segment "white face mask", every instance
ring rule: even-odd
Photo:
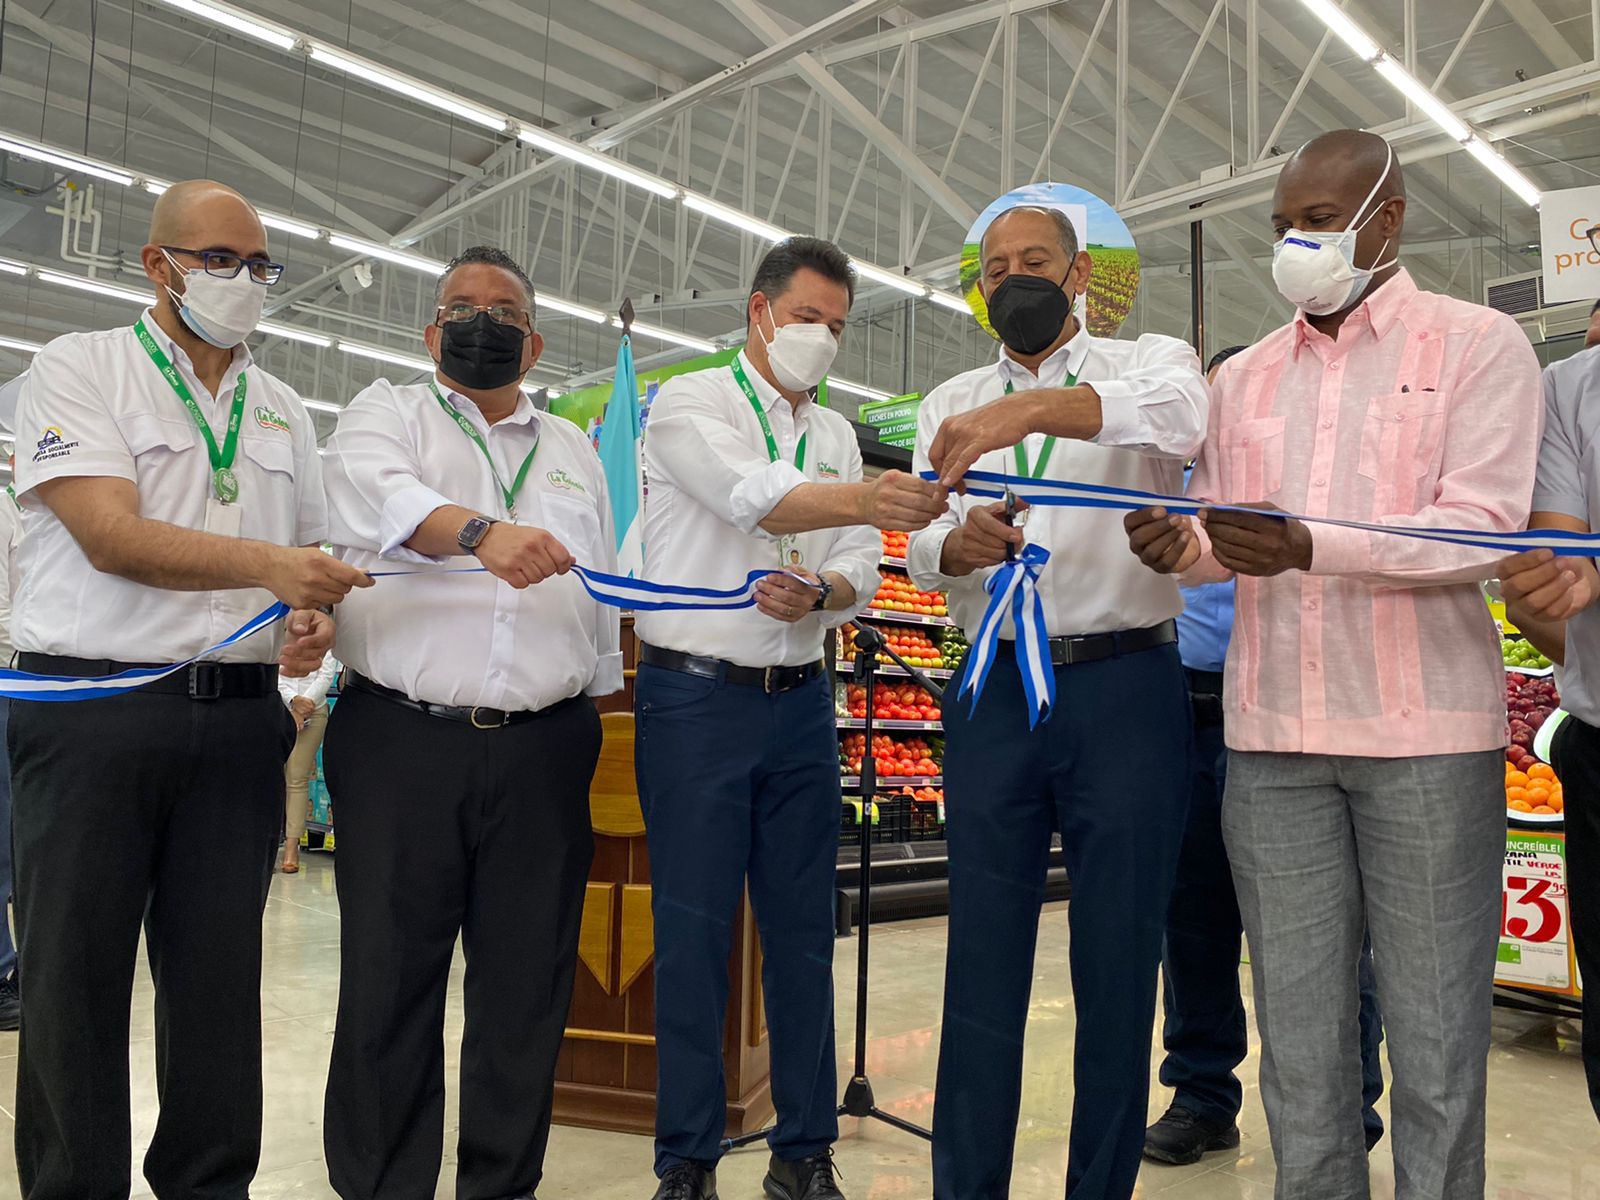
[[[1393,150],[1389,148],[1385,168],[1356,212],[1351,227],[1339,232],[1309,232],[1291,228],[1275,245],[1272,274],[1280,294],[1307,314],[1321,316],[1344,310],[1355,303],[1371,283],[1373,276],[1398,262],[1397,256],[1386,262],[1381,261],[1389,243],[1387,239],[1379,253],[1379,262],[1368,268],[1355,267],[1356,239],[1361,229],[1382,209],[1381,203],[1364,220],[1360,218],[1385,181],[1393,161]]]
[[[208,274],[201,268],[184,270],[186,289],[182,294],[168,288],[182,320],[200,338],[217,348],[230,349],[242,343],[256,330],[263,313],[266,288],[252,279],[246,268],[230,279]],[[183,270],[170,253],[164,251],[173,267]]]
[[[757,328],[766,346],[770,365],[778,381],[784,388],[794,391],[808,391],[816,386],[828,372],[840,346],[828,326],[799,322],[777,327],[769,305],[768,315],[773,319],[774,329],[772,338],[768,340],[758,321]]]

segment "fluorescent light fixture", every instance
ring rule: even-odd
[[[134,175],[77,155],[47,148],[31,142],[9,136],[0,136],[0,150],[45,163],[105,180],[125,187],[134,184]]]
[[[964,297],[935,288],[930,288],[927,298],[935,304],[957,312],[970,315],[970,308]]]
[[[43,349],[43,344],[5,336],[0,336],[0,348],[8,349],[25,353],[35,353]]]
[[[683,192],[682,202],[691,209],[713,219],[772,242],[782,241],[791,236],[789,232],[753,216],[692,192]]]
[[[891,394],[865,385],[836,378],[830,376],[826,381],[830,390],[834,389],[859,396],[869,400],[880,401],[892,398]]]
[[[504,132],[510,123],[507,116],[363,59],[328,46],[312,43],[308,52],[312,61],[343,71],[376,85],[497,132]]]
[[[342,352],[415,370],[433,373],[437,367],[431,359],[408,355],[378,347],[342,341],[338,341],[337,348]]]
[[[37,277],[45,282],[78,290],[144,305],[152,303],[153,297],[148,293],[90,278],[64,274],[42,269],[37,271]]]
[[[1368,62],[1375,60],[1383,50],[1343,11],[1331,0],[1301,0],[1305,5],[1342,41],[1360,58]]]
[[[715,344],[704,339],[634,320],[632,327],[633,333],[639,335],[709,353],[715,352],[718,348]]]
[[[1470,127],[1398,62],[1384,54],[1374,65],[1374,69],[1413,104],[1456,141],[1464,142],[1473,135]]]
[[[412,254],[368,240],[337,233],[331,233],[328,241],[334,246],[355,253],[376,258],[435,276],[443,274],[445,264],[435,260]]]
[[[27,275],[29,269],[25,264],[6,259],[0,259],[0,272],[21,276]]]
[[[321,230],[316,227],[294,219],[258,209],[258,214],[264,226],[297,237],[312,240],[321,238]]]
[[[850,261],[859,277],[873,283],[891,287],[918,297],[925,297],[930,290],[925,284],[854,258]]]
[[[333,345],[333,338],[321,334],[286,325],[264,321],[257,325],[257,332],[268,335],[308,344],[325,349]]]
[[[344,411],[343,406],[323,401],[302,398],[302,403],[304,407],[311,410],[336,414]]]
[[[564,394],[562,390],[557,388],[546,388],[545,390],[547,397],[551,399],[558,398]]]
[[[548,310],[597,324],[605,324],[608,320],[607,315],[597,309],[541,294],[536,299],[537,310]]]
[[[554,155],[584,164],[595,170],[667,199],[675,198],[679,190],[677,186],[649,173],[637,169],[613,157],[590,150],[577,143],[539,129],[525,126],[519,130],[518,139]]]
[[[1519,170],[1511,164],[1490,144],[1477,137],[1465,143],[1465,149],[1499,179],[1502,184],[1511,190],[1528,205],[1537,208],[1541,202],[1541,191]]]
[[[139,186],[153,195],[158,196],[162,195],[170,188],[171,184],[158,180],[145,178],[138,181]]]
[[[229,30],[262,42],[284,51],[294,50],[297,38],[281,28],[262,22],[233,7],[210,3],[200,0],[158,0],[169,7],[223,26]]]

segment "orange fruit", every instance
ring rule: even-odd
[[[1548,806],[1556,813],[1562,813],[1564,810],[1564,801],[1561,795],[1557,793],[1553,793],[1547,802]]]
[[[1533,813],[1541,815],[1554,815],[1556,810],[1548,805],[1540,805],[1533,808]]]
[[[1530,813],[1534,810],[1525,800],[1520,799],[1508,802],[1508,809],[1521,812]]]
[[[1528,769],[1527,774],[1530,779],[1542,779],[1554,781],[1556,777],[1553,768],[1545,763],[1537,763]]]
[[[1552,791],[1547,782],[1541,781],[1532,781],[1526,790],[1531,802],[1538,803],[1549,797]]]
[[[1513,806],[1519,804],[1527,804],[1529,800],[1529,792],[1523,787],[1508,787],[1506,791],[1506,798],[1508,806]]]
[[[1506,777],[1506,786],[1509,788],[1524,788],[1528,786],[1530,782],[1530,776],[1519,771],[1514,771]]]

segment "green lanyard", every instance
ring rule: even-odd
[[[769,454],[769,461],[776,462],[780,457],[770,422],[751,382],[736,358],[731,365],[734,376],[756,415],[764,437]],[[803,472],[804,466],[807,434],[802,434],[797,445],[795,461],[795,466]]]
[[[444,411],[451,417],[464,433],[480,450],[490,467],[493,477],[503,496],[508,516],[514,523],[517,519],[516,498],[526,481],[539,446],[538,436],[520,467],[511,486],[507,487],[501,478],[485,442],[473,425],[448,401],[435,384],[430,382],[430,389]]]
[[[21,509],[20,501],[17,498],[14,485],[8,484],[5,489],[7,494],[19,510]]]
[[[1047,435],[1043,443],[1039,457],[1031,470],[1028,464],[1026,451],[1024,443],[1019,443],[1014,446],[1014,453],[1019,475],[1026,478],[1039,479],[1044,477],[1044,473],[1058,440],[1055,435]],[[1065,382],[1062,386],[1068,388],[1076,386],[1078,377],[1069,371]],[[1014,390],[1012,383],[1008,380],[1005,385],[1005,394],[1009,396]]]
[[[236,455],[246,397],[247,379],[243,370],[239,375],[234,391],[225,440],[220,450],[208,421],[179,373],[157,344],[141,318],[134,327],[135,333],[148,355],[190,413],[204,439],[213,473],[213,486],[217,498],[225,504],[237,501],[240,486],[231,467]]]

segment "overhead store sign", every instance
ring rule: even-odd
[[[875,430],[881,443],[909,450],[914,447],[917,429],[917,419],[922,399],[920,392],[880,402],[861,405],[858,419]]]
[[[1587,232],[1600,224],[1600,185],[1544,192],[1540,209],[1543,277],[1546,304],[1600,299],[1600,254],[1591,242]]]

